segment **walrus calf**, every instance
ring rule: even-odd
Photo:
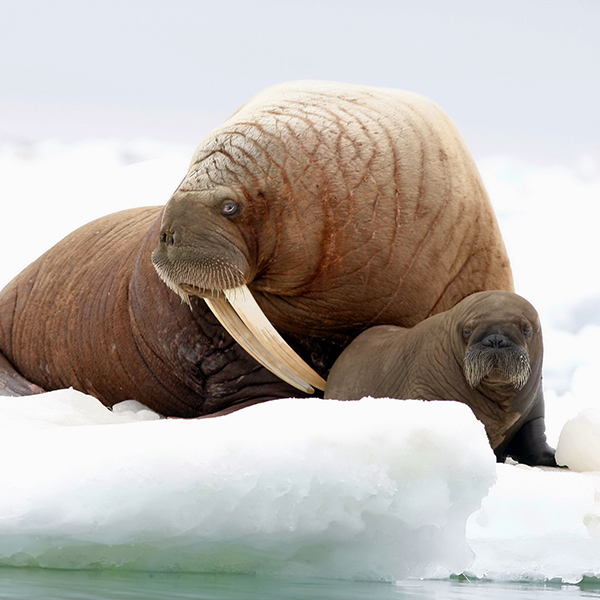
[[[132,397],[164,415],[186,417],[206,415],[270,399],[310,393],[326,384],[322,379],[345,346],[362,331],[378,323],[411,326],[433,314],[449,309],[468,294],[488,289],[513,289],[511,270],[496,218],[473,160],[460,135],[446,114],[430,100],[409,92],[323,82],[301,82],[277,86],[254,97],[198,146],[186,176],[165,207],[131,209],[103,217],[73,232],[29,266],[0,293],[0,351],[7,360],[0,364],[0,393],[22,393],[71,387],[93,395],[109,406]]]
[[[474,293],[449,310],[430,317],[411,328],[388,326],[373,327],[360,335],[345,349],[332,368],[325,389],[325,398],[345,400],[359,399],[365,396],[431,400],[455,400],[466,403],[484,425],[491,445],[499,461],[509,456],[525,464],[555,466],[554,451],[546,442],[542,382],[543,342],[537,311],[527,300],[513,293],[500,291]]]

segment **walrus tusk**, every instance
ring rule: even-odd
[[[246,285],[222,291],[226,298],[205,298],[207,305],[222,325],[249,354],[280,378],[297,388],[308,393],[313,393],[315,388],[323,390],[326,383],[284,340],[266,317]]]

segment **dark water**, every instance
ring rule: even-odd
[[[156,573],[131,573],[104,571],[72,571],[0,568],[0,599],[21,600],[233,600],[243,599],[264,600],[276,599],[295,600],[356,600],[426,600],[521,600],[587,598],[600,598],[600,581],[585,581],[577,585],[471,582],[454,579],[441,581],[406,581],[399,584],[321,580],[279,579],[233,575],[172,574]]]

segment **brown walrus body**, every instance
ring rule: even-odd
[[[343,352],[331,370],[325,391],[325,397],[343,400],[359,399],[365,396],[431,400],[454,400],[466,403],[485,427],[491,445],[500,461],[509,456],[527,464],[555,465],[553,449],[546,445],[542,380],[543,344],[538,314],[528,301],[513,293],[498,291],[474,293],[449,310],[426,319],[412,328],[385,326],[374,327],[359,335]]]
[[[164,415],[189,417],[216,412],[262,396],[283,397],[293,395],[293,388],[253,361],[224,331],[202,301],[193,302],[192,310],[161,282],[150,261],[150,254],[155,245],[162,207],[122,211],[95,221],[74,232],[22,272],[2,294],[0,329],[3,352],[25,377],[45,390],[72,387],[95,396],[108,405],[133,397]],[[21,391],[7,386],[9,393],[30,393],[26,388]],[[238,385],[239,377],[245,377],[245,386]]]
[[[470,154],[450,120],[433,102],[408,92],[323,83],[300,83],[275,87],[258,95],[200,144],[186,177],[165,208],[135,209],[104,217],[72,233],[16,277],[0,294],[0,350],[16,371],[0,364],[0,389],[9,394],[44,389],[72,387],[96,396],[107,405],[132,397],[166,415],[197,416],[267,399],[297,395],[297,391],[248,355],[223,329],[201,298],[205,297],[221,322],[237,320],[232,290],[249,290],[268,319],[318,373],[324,377],[344,346],[363,329],[382,323],[410,326],[453,305],[472,292],[488,289],[512,289],[510,266],[491,205]],[[270,370],[279,358],[263,361],[261,326],[249,333],[240,326],[239,338]]]

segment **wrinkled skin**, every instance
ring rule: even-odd
[[[224,291],[246,285],[271,323],[322,378],[343,349],[360,331],[377,324],[413,325],[435,313],[447,310],[472,292],[489,289],[513,290],[510,266],[491,205],[470,154],[452,123],[436,105],[412,93],[338,84],[302,83],[279,86],[259,94],[201,143],[194,156],[188,173],[166,206],[136,209],[104,217],[72,233],[16,277],[0,294],[0,350],[15,370],[0,368],[0,389],[7,393],[18,374],[43,390],[72,386],[95,396],[108,405],[133,397],[165,415],[194,416],[225,411],[259,401],[302,394],[251,358],[220,326],[201,297],[222,301]]]
[[[325,397],[346,400],[359,399],[366,396],[430,400],[455,400],[467,404],[484,425],[491,445],[499,462],[510,456],[525,464],[555,466],[554,450],[546,444],[542,379],[543,343],[538,314],[530,303],[514,293],[499,291],[475,293],[449,310],[431,317],[410,328],[383,326],[371,328],[360,335],[346,348],[332,368],[325,391]]]

